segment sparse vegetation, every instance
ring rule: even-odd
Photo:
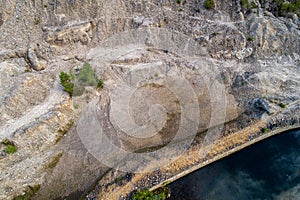
[[[170,181],[165,181],[162,185],[165,187],[169,184],[170,184]]]
[[[89,63],[85,62],[82,69],[80,70],[79,74],[75,75],[71,69],[69,73],[63,72],[61,72],[59,76],[60,78],[61,83],[64,88],[64,91],[68,92],[71,97],[74,96],[79,96],[83,94],[85,90],[84,86],[93,86],[98,88],[102,88],[104,84],[103,80],[101,79],[98,80],[93,69]]]
[[[16,197],[13,198],[13,200],[30,200],[36,193],[40,188],[40,185],[37,185],[33,186],[27,186],[24,192],[26,193],[24,195],[20,195]]]
[[[297,14],[300,18],[300,0],[288,0],[290,1],[282,0],[276,0],[272,2],[270,2],[271,6],[268,7],[268,11],[272,12],[275,16],[286,16],[290,13]],[[261,3],[263,2],[261,1],[260,1]]]
[[[149,200],[147,199],[151,200],[155,198],[154,197],[153,193],[148,190],[149,189],[145,189],[143,190],[139,190],[135,193],[132,196],[132,200]]]
[[[244,9],[249,8],[249,4],[248,0],[241,0],[240,3],[242,8]]]
[[[11,141],[7,139],[4,139],[2,142],[3,145],[5,145],[5,152],[8,154],[12,154],[16,152],[17,152],[17,148],[15,144]]]
[[[97,84],[97,88],[103,88],[104,83],[102,79],[99,79]]]
[[[4,139],[2,142],[2,144],[6,145],[10,145],[8,144],[13,145],[13,142],[7,139]]]
[[[258,8],[258,6],[253,0],[251,3],[251,8],[253,9]]]
[[[254,36],[250,36],[247,38],[249,39],[247,40],[251,42],[254,41]]]
[[[177,3],[180,4],[182,3],[182,0],[177,0]]]
[[[117,183],[121,182],[121,178],[120,177],[116,177],[115,182]]]
[[[204,5],[206,9],[213,9],[215,7],[215,3],[214,0],[205,0]]]
[[[89,63],[85,62],[82,69],[81,68],[80,72],[77,77],[80,82],[84,85],[87,86],[96,86],[97,84],[97,78],[95,74],[93,69]]]
[[[50,161],[45,167],[45,169],[51,169],[55,167],[59,161],[63,154],[61,151],[60,153],[59,153],[53,157]]]
[[[266,128],[262,128],[262,133],[267,133],[268,131],[268,129]]]
[[[64,72],[61,72],[59,76],[60,78],[61,83],[64,88],[64,92],[65,90],[72,98],[73,92],[74,84],[71,79],[71,75],[68,74]]]
[[[137,192],[133,194],[131,199],[134,200],[165,200],[168,196],[170,193],[170,191],[166,188],[160,188],[154,191],[150,191],[147,189],[140,190],[136,191]]]
[[[278,105],[282,108],[286,108],[286,104],[282,102]]]
[[[220,33],[216,32],[213,32],[212,35],[214,36],[216,36]]]
[[[78,109],[79,107],[78,103],[77,105],[76,103],[74,106],[75,109]]]
[[[7,154],[12,154],[16,152],[17,151],[17,147],[13,145],[10,145],[10,144],[6,146],[5,151]]]
[[[41,21],[40,18],[36,17],[34,19],[34,24],[36,25],[40,24]]]

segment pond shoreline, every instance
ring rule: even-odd
[[[216,156],[211,159],[207,160],[202,163],[200,163],[197,165],[192,166],[191,168],[180,173],[174,176],[155,186],[150,188],[149,190],[152,191],[161,187],[163,187],[167,184],[169,184],[185,176],[202,168],[208,165],[224,158],[231,155],[232,154],[236,153],[241,150],[252,145],[267,139],[273,136],[283,133],[287,131],[296,130],[300,128],[300,123],[296,125],[290,126],[277,129],[264,134],[258,137],[228,151],[220,154]]]

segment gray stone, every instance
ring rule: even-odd
[[[255,109],[256,109],[267,112],[268,114],[272,113],[270,111],[270,107],[268,102],[264,99],[263,98],[259,98],[254,100],[254,105]]]

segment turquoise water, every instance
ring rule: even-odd
[[[253,145],[239,152],[210,165],[191,174],[169,185],[171,189],[171,199],[182,200],[254,200],[269,200],[273,199],[280,200],[300,200],[300,130],[296,130],[283,133]]]

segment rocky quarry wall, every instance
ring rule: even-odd
[[[92,117],[98,120],[103,132],[117,147],[132,152],[140,151],[144,152],[166,145],[175,138],[176,143],[191,137],[197,138],[200,144],[204,132],[211,128],[222,125],[219,137],[223,139],[238,132],[242,135],[247,128],[256,126],[255,132],[273,129],[299,125],[300,65],[300,29],[299,8],[294,12],[275,13],[274,1],[249,1],[249,6],[244,6],[240,0],[215,0],[215,8],[205,9],[203,0],[187,1],[156,0],[142,1],[124,0],[116,1],[94,0],[47,0],[35,1],[0,0],[0,141],[0,199],[11,199],[18,197],[37,199],[54,199],[66,196],[75,197],[88,189],[112,167],[100,161],[87,146],[82,136],[82,130],[96,127],[88,117],[96,110]],[[90,63],[98,77],[104,80],[103,90],[87,87],[83,95],[71,98],[63,89],[58,76],[61,71],[69,72],[79,70],[85,61]],[[135,131],[122,126],[126,118],[117,118],[116,113],[122,115],[122,108],[128,104],[134,124],[141,126],[151,121],[150,125],[143,129],[135,129],[145,131],[142,139],[129,136],[126,131]],[[177,138],[176,134],[181,122],[186,122],[185,126],[187,134]],[[130,101],[125,101],[127,97],[125,85],[138,88],[130,97]],[[7,140],[17,146],[17,151],[12,154],[6,152]],[[133,187],[121,190],[125,194],[137,187],[144,187],[137,181],[132,181]],[[135,171],[137,167],[133,162],[133,166],[126,164],[118,166]],[[150,159],[137,168],[153,167]],[[104,177],[102,182],[114,180],[118,175],[115,171],[108,180]],[[180,153],[176,148],[163,153],[170,155]],[[208,155],[212,158],[218,151],[227,151],[221,147]],[[173,176],[183,169],[174,167]],[[153,136],[150,132],[157,129],[157,134]],[[116,193],[113,189],[105,194]],[[174,76],[182,79],[167,79]],[[105,190],[98,191],[100,196]],[[189,163],[191,167],[196,163]]]

